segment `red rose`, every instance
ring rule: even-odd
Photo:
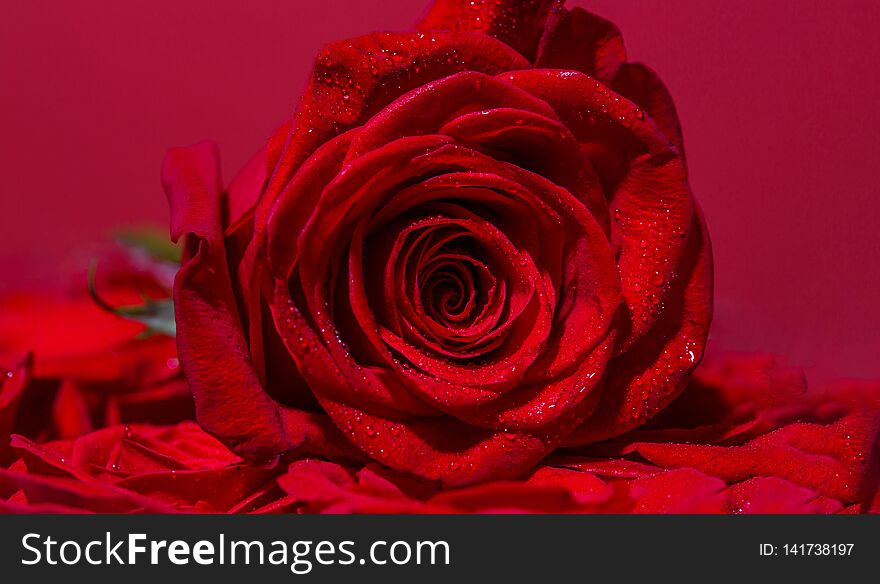
[[[679,394],[702,353],[712,306],[712,261],[705,226],[689,189],[674,106],[659,80],[645,67],[627,63],[616,27],[578,8],[569,12],[550,1],[480,3],[439,0],[414,33],[380,33],[334,43],[321,50],[297,112],[224,193],[215,148],[207,143],[170,152],[162,176],[172,208],[172,235],[187,242],[174,290],[180,359],[195,397],[199,423],[244,458],[259,461],[294,452],[329,455],[347,440],[374,461],[452,486],[519,475],[558,446],[589,443],[622,433],[646,421]]]

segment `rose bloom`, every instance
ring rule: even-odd
[[[114,307],[167,296],[167,284],[128,265],[102,262],[97,303],[80,290],[70,296],[21,293],[0,298],[0,424],[0,512],[597,513],[859,513],[880,511],[880,384],[854,381],[808,392],[803,373],[768,356],[728,354],[701,359],[711,315],[711,253],[702,217],[689,190],[678,121],[669,95],[650,69],[627,62],[617,28],[594,15],[547,0],[478,2],[439,0],[413,33],[378,34],[333,44],[322,50],[297,112],[224,190],[219,177],[217,151],[209,142],[170,152],[162,174],[172,208],[172,236],[183,241],[183,261],[174,284],[177,340],[120,317]]]
[[[328,444],[353,446],[357,455],[450,487],[520,475],[557,447],[584,445],[624,433],[650,419],[680,393],[702,355],[712,308],[712,258],[705,226],[688,184],[679,127],[672,102],[659,79],[644,66],[627,62],[620,36],[613,24],[577,8],[569,11],[551,0],[486,2],[436,1],[414,32],[373,34],[328,45],[320,52],[298,110],[225,190],[220,182],[217,149],[208,142],[171,151],[165,160],[163,179],[172,209],[172,235],[186,244],[174,291],[180,361],[194,394],[199,424],[245,459],[258,462],[307,453],[327,456]]]

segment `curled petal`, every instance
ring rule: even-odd
[[[535,64],[537,68],[574,70],[582,72],[607,84],[616,77],[620,68],[626,61],[626,53],[620,32],[614,24],[579,7],[568,10],[557,4],[548,19],[539,47]]]
[[[641,107],[676,148],[684,158],[684,146],[682,132],[676,108],[671,96],[662,81],[653,70],[641,63],[624,63],[619,69],[613,79],[609,81],[609,85],[618,93]]]
[[[678,152],[653,122],[634,104],[587,76],[576,72],[535,70],[503,74],[503,78],[548,102],[587,149],[602,180],[613,216],[612,237],[618,252],[618,262],[627,318],[620,324],[624,331],[619,340],[619,352],[624,351],[653,326],[660,313],[649,301],[656,296],[661,304],[666,301],[670,289],[679,274],[680,262],[694,224],[695,208],[683,162]]]
[[[711,256],[711,246],[699,211],[682,267],[683,275],[654,328],[627,351],[610,362],[606,376],[606,384],[598,406],[591,416],[566,440],[567,444],[583,444],[620,434],[643,423],[664,408],[683,391],[691,373],[702,357],[712,313],[713,284]]]
[[[167,156],[163,169],[163,180],[172,210],[172,239],[186,238],[186,253],[176,279],[174,291],[178,349],[185,367],[185,374],[195,397],[197,415],[203,427],[245,458],[268,460],[307,444],[310,436],[322,436],[325,432],[322,416],[283,407],[266,394],[255,372],[241,326],[230,280],[220,222],[221,191],[216,147],[206,142],[189,148],[172,150]]]
[[[555,0],[435,0],[425,16],[418,25],[418,29],[427,31],[438,30],[480,32],[499,39],[514,48],[529,59],[533,59],[547,19]]]
[[[270,178],[257,215],[257,240],[262,241],[261,229],[272,205],[306,158],[327,141],[363,123],[401,95],[434,81],[462,71],[473,71],[493,75],[503,71],[528,67],[528,62],[506,45],[485,35],[441,33],[384,33],[365,36],[329,44],[319,54],[294,118],[280,127],[269,143],[267,157]]]

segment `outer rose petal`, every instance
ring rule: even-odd
[[[701,358],[712,314],[713,281],[711,246],[699,210],[695,230],[692,231],[685,263],[682,267],[684,281],[679,283],[681,297],[670,300],[664,313],[651,331],[625,353],[610,362],[607,374],[607,384],[596,410],[581,426],[566,439],[566,444],[572,445],[592,442],[620,434],[643,423],[666,406],[684,390],[690,374]]]
[[[545,23],[555,0],[436,0],[418,26],[419,30],[441,30],[473,32],[481,32],[501,40],[532,60],[544,29]]]
[[[382,33],[331,43],[322,49],[293,119],[279,129],[268,144],[268,164],[270,178],[258,212],[256,224],[258,241],[262,241],[266,214],[305,159],[326,142],[350,129],[363,123],[386,105],[411,90],[430,82],[461,71],[475,71],[492,75],[505,71],[528,67],[528,62],[505,44],[481,34],[419,33]]]
[[[653,303],[654,296],[661,303],[666,301],[679,269],[691,231],[700,228],[695,221],[695,206],[687,181],[687,174],[679,154],[654,123],[631,102],[615,94],[600,83],[580,73],[544,70],[532,70],[505,74],[501,77],[547,101],[587,149],[602,180],[614,218],[612,236],[618,248],[620,273],[628,319],[621,324],[627,334],[619,338],[619,352],[623,352],[650,329],[661,313]]]
[[[614,24],[578,7],[568,10],[557,4],[548,20],[535,63],[536,68],[576,70],[596,78],[622,96],[639,105],[658,126],[679,151],[684,154],[681,128],[673,101],[662,81],[651,69],[640,63],[627,63],[624,45],[620,32]]]
[[[580,73],[538,70],[503,74],[504,78],[546,100],[580,139],[600,151],[630,160],[624,169],[604,168],[598,160],[597,172],[605,173],[606,188],[613,188],[610,204],[614,211],[613,236],[619,247],[619,267],[627,319],[621,323],[624,333],[616,363],[612,362],[607,378],[609,383],[597,412],[567,442],[571,444],[605,438],[640,424],[670,402],[683,388],[689,374],[701,357],[712,312],[712,255],[705,225],[689,191],[685,168],[679,154],[658,128],[632,104]]]
[[[623,63],[609,84],[616,92],[637,104],[645,111],[676,148],[683,158],[685,153],[682,132],[676,108],[671,96],[664,84],[652,69],[640,63]]]
[[[222,226],[234,226],[257,202],[267,177],[267,147],[264,147],[253,156],[238,173],[229,185],[223,198],[223,210]]]
[[[220,222],[221,193],[217,150],[213,144],[202,143],[190,148],[171,150],[163,167],[163,180],[172,210],[172,239],[187,237],[187,251],[176,279],[174,292],[178,346],[187,379],[194,393],[197,415],[203,427],[237,452],[252,459],[270,460],[287,451],[314,443],[331,447],[331,439],[325,434],[334,432],[323,416],[281,406],[266,394],[256,375],[240,323],[230,280]]]
[[[626,53],[620,32],[614,24],[579,7],[568,10],[557,3],[548,19],[540,44],[535,62],[537,68],[576,70],[587,74],[607,84],[616,76],[621,66],[626,60]]]

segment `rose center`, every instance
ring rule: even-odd
[[[399,219],[391,236],[387,229],[382,240],[376,241],[366,250],[373,266],[383,262],[384,276],[380,285],[376,272],[369,271],[366,275],[371,291],[371,301],[380,324],[413,345],[448,358],[470,359],[485,355],[500,343],[506,333],[497,330],[502,323],[507,312],[507,280],[510,272],[507,255],[494,244],[489,233],[496,229],[478,217],[457,217],[435,212],[431,214]],[[385,258],[377,262],[376,256]]]
[[[441,254],[421,269],[417,275],[420,294],[419,300],[426,315],[439,324],[449,327],[461,327],[472,323],[478,314],[478,308],[486,305],[488,301],[484,284],[489,279],[490,273],[479,274],[479,265],[483,265],[463,250],[453,249]]]

